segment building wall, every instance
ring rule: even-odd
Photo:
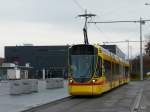
[[[116,46],[118,45],[102,45],[102,47],[106,49],[120,57],[124,59],[125,59],[125,54]]]
[[[5,49],[5,62],[9,62],[19,64],[17,65],[23,66],[27,63],[30,63],[30,67],[31,65],[33,68],[33,70],[31,71],[34,76],[39,78],[42,77],[42,71],[44,68],[48,76],[50,73],[52,77],[52,72],[53,71],[58,71],[62,70],[64,72],[61,74],[60,74],[61,72],[58,73],[61,75],[67,70],[68,58],[68,46],[6,46]],[[55,73],[55,75],[53,75],[54,76],[59,75]]]
[[[4,61],[4,58],[0,58],[0,64],[1,66]]]

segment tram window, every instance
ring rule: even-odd
[[[102,74],[102,59],[99,55],[98,58],[96,68],[96,74],[97,76],[101,76]]]
[[[119,64],[115,64],[116,67],[115,72],[116,70],[116,75],[119,75]]]
[[[119,65],[119,74],[122,75],[123,75],[123,66],[121,65]]]
[[[123,65],[123,76],[125,76],[125,67]]]
[[[113,63],[112,64],[112,71],[113,79],[116,79],[117,77],[118,74],[119,76],[119,64]]]
[[[111,73],[111,63],[109,61],[105,60],[104,61],[105,74],[108,81],[109,80],[111,79],[111,75],[110,77]]]
[[[115,70],[115,65],[112,61],[112,76],[114,80]]]
[[[70,53],[73,55],[92,55],[97,54],[97,48],[93,47],[95,46],[89,45],[74,45],[76,46],[72,46],[71,50],[70,48]]]
[[[129,72],[129,68],[127,67],[125,67],[125,77],[128,77]]]

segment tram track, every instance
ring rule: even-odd
[[[89,101],[90,100],[95,100],[93,99],[99,97],[104,96],[104,94],[100,96],[71,96],[60,99],[52,102],[41,105],[34,107],[32,107],[26,110],[22,111],[23,112],[45,112],[43,111],[39,111],[47,108],[50,108],[58,105],[62,105],[62,102],[64,106],[66,103],[67,106],[64,108],[60,110],[62,111],[66,111],[67,110],[68,111],[72,109],[69,107],[75,107],[73,108],[78,107],[78,105],[84,104],[85,103]],[[68,103],[69,105],[67,105]]]
[[[139,110],[141,110],[141,107],[140,107],[143,93],[143,88],[141,88],[135,100],[132,108],[131,107],[131,112],[143,112]]]
[[[45,104],[40,105],[33,107],[29,107],[31,108],[21,111],[22,112],[35,112],[40,109],[47,108],[51,106],[56,105],[60,103],[68,101],[72,99],[74,97],[71,96],[69,96],[67,97],[53,101]]]
[[[97,96],[92,96],[88,97],[84,96],[74,97],[70,96],[59,100],[55,101],[42,105],[38,106],[39,107],[34,107],[27,110],[21,112],[66,112],[64,111],[71,112],[76,112],[80,111],[85,112],[123,112],[130,112],[130,107],[133,102],[135,99],[135,98],[139,92],[141,86],[137,87],[136,81],[135,83],[122,86],[104,94]]]

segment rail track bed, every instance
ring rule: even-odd
[[[36,107],[23,111],[24,112],[135,112],[138,105],[137,100],[140,101],[139,97],[137,96],[141,96],[141,88],[143,88],[145,83],[139,82],[130,82],[129,84],[125,85],[122,86],[111,91],[106,93],[99,96],[86,96],[73,97],[69,97],[59,100],[43,105]]]

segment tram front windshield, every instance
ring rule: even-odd
[[[71,69],[72,79],[73,77],[75,81],[80,82],[86,82],[90,80],[94,72],[95,59],[96,55],[94,54],[95,50],[94,52],[94,47],[90,45],[79,45],[77,46],[73,46],[71,49],[70,61]]]
[[[91,76],[93,72],[94,68],[94,55],[72,55],[71,58],[71,66],[73,78],[91,78]]]

